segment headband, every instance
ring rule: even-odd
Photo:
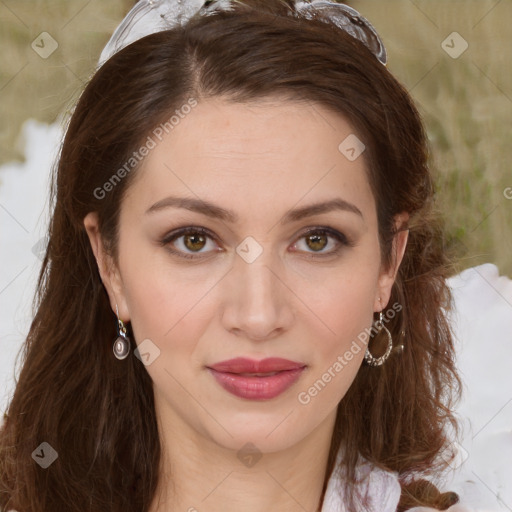
[[[221,11],[229,11],[237,0],[140,0],[128,13],[111,37],[100,56],[99,65],[103,64],[109,58],[126,46],[147,35],[171,29],[179,25],[183,26],[192,16],[209,16]],[[356,10],[344,4],[333,1],[319,0],[295,0],[293,16],[299,15],[307,19],[316,18],[322,21],[333,23],[356,39],[364,43],[384,66],[387,61],[387,54],[383,43],[373,26]]]

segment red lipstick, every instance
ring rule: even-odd
[[[305,368],[305,364],[280,358],[269,358],[258,361],[245,358],[235,358],[206,367],[224,389],[241,398],[256,400],[265,400],[274,398],[285,391],[296,382]]]

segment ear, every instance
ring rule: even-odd
[[[124,322],[130,321],[121,275],[111,256],[105,251],[99,228],[98,216],[96,212],[90,212],[84,218],[84,225],[87,232],[92,249],[96,259],[101,279],[110,299],[110,305],[115,314],[117,305],[119,313],[119,318]]]
[[[378,312],[384,309],[388,304],[391,294],[392,287],[395,281],[398,270],[404,255],[407,243],[409,231],[406,227],[409,219],[409,214],[405,212],[395,215],[395,230],[397,231],[393,239],[391,258],[391,262],[388,269],[382,269],[378,282],[377,294],[375,298],[374,311]]]

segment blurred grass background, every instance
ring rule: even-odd
[[[457,257],[457,271],[486,262],[496,263],[501,273],[512,277],[512,144],[510,140],[512,113],[512,36],[510,26],[512,19],[512,0],[354,0],[349,2],[373,23],[384,41],[389,55],[389,68],[407,88],[415,100],[425,121],[431,142],[432,164],[436,177],[439,207],[446,218],[447,244]],[[30,117],[50,124],[75,101],[94,69],[101,50],[118,24],[133,4],[134,0],[0,0],[0,100],[2,111],[0,122],[0,163],[23,159],[20,131],[23,122]],[[48,32],[58,43],[58,49],[46,59],[41,58],[30,45],[43,32]],[[468,49],[454,59],[443,50],[442,43],[454,31],[468,43]]]

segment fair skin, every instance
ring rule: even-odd
[[[155,406],[162,446],[161,481],[150,512],[178,511],[314,512],[318,509],[337,408],[362,363],[364,349],[359,351],[307,405],[297,397],[313,385],[373,320],[375,313],[389,306],[390,291],[406,246],[407,230],[395,236],[394,261],[390,269],[381,268],[376,209],[362,156],[350,162],[337,147],[354,130],[343,118],[316,105],[294,102],[261,102],[241,105],[211,99],[200,103],[147,155],[121,205],[118,265],[104,253],[95,212],[83,219],[113,309],[131,328],[136,344],[150,338],[161,354],[146,368],[154,383]],[[258,360],[277,356],[306,364],[300,379],[279,396],[266,400],[250,400],[231,395],[214,380],[205,366],[240,356]],[[209,201],[238,215],[238,222],[171,206],[146,214],[151,205],[171,195]],[[281,223],[286,211],[337,198],[350,203],[351,209],[333,210]],[[180,236],[165,246],[159,243],[171,231],[185,226],[204,227],[213,235]],[[263,252],[250,264],[236,252],[237,246],[250,235]],[[340,244],[332,234],[303,236],[307,228],[327,226],[343,234],[354,246]],[[237,455],[245,443],[252,443],[263,456],[254,464],[244,464]],[[169,252],[170,248],[197,259],[187,259]],[[408,219],[405,213],[397,218],[397,223]]]

